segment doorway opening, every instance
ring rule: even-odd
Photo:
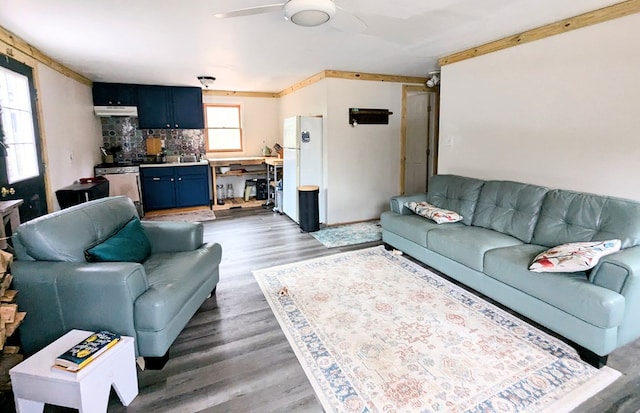
[[[438,131],[439,97],[437,92],[424,86],[403,85],[402,94],[401,154],[400,193],[407,194],[422,193],[426,192],[429,178],[437,173]]]

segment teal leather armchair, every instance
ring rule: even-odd
[[[86,250],[110,237],[137,216],[136,208],[128,197],[111,197],[88,202],[21,224],[12,238],[16,254],[12,269],[15,288],[19,290],[18,305],[27,315],[19,330],[24,351],[29,354],[37,351],[72,329],[105,330],[134,337],[137,354],[149,358],[168,358],[168,350],[172,343],[204,301],[214,292],[219,279],[219,265],[222,253],[221,246],[216,243],[203,243],[203,225],[199,223],[177,222],[142,222],[143,229],[151,245],[151,255],[141,263],[133,262],[87,262],[84,256]]]

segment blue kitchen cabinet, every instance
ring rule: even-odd
[[[176,207],[175,180],[173,167],[159,168],[140,168],[142,190],[143,206],[146,211],[174,208]]]
[[[210,200],[209,191],[210,186],[208,177],[209,169],[208,165],[197,165],[199,166],[179,167],[175,167],[176,173],[176,193],[177,203],[179,207],[197,206],[204,205],[209,205]]]
[[[110,83],[94,82],[92,88],[93,102],[95,106],[136,106],[138,103],[138,85],[132,84]]]
[[[138,119],[139,127],[143,129],[204,129],[204,116],[202,100],[202,90],[197,87],[173,87],[163,86],[143,85],[139,87],[138,112]]]
[[[205,129],[204,118],[204,111],[202,99],[202,89],[198,87],[173,87],[171,90],[171,102],[173,110],[173,117],[174,125],[179,125],[178,127],[182,129]]]
[[[143,201],[145,210],[150,211],[154,210],[198,206],[210,206],[209,187],[209,165],[196,165],[194,166],[179,166],[145,167],[141,168]]]

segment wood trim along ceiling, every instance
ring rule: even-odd
[[[49,57],[17,36],[0,26],[0,45],[2,48],[1,53],[22,61],[30,66],[35,66],[34,61],[39,62],[62,74],[88,86],[92,86],[92,81],[86,77],[72,70]]]
[[[240,91],[233,91],[217,90],[213,90],[203,89],[202,93],[204,97],[205,96],[217,96],[240,97],[247,97],[270,98],[277,98],[279,97],[277,92],[262,92]]]
[[[500,39],[480,46],[468,49],[439,59],[439,65],[443,66],[519,45],[596,24],[626,16],[640,12],[640,0],[629,0],[589,12],[540,27],[511,36]]]
[[[424,84],[427,78],[419,77],[396,75],[388,75],[367,73],[343,71],[331,70],[324,70],[279,92],[276,96],[282,97],[326,78],[334,78],[354,80],[361,80],[387,82]]]
[[[424,84],[428,78],[396,75],[389,75],[366,73],[331,70],[324,70],[297,83],[279,92],[247,92],[235,91],[213,90],[203,90],[203,96],[231,96],[250,97],[279,98],[285,96],[326,78],[336,78],[352,80],[360,80],[417,84],[425,85]]]

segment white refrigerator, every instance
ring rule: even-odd
[[[282,204],[283,212],[299,224],[298,195],[297,187],[304,185],[315,185],[319,187],[319,222],[326,222],[325,207],[325,191],[323,185],[323,117],[307,116],[297,116],[284,119],[283,130],[283,197]]]

